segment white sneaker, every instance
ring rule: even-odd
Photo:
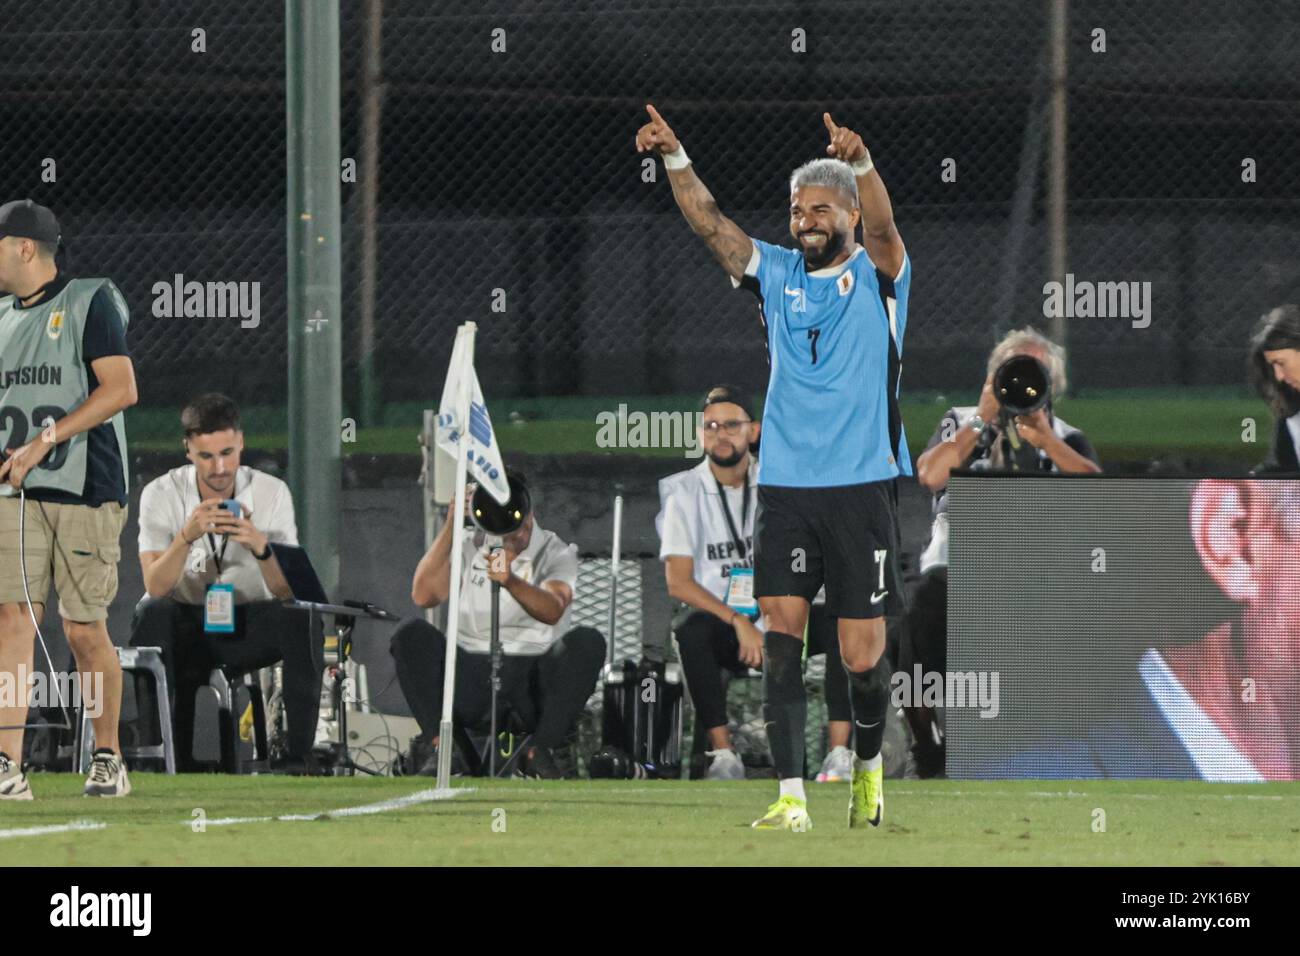
[[[845,746],[838,746],[831,749],[826,756],[819,772],[816,777],[816,782],[851,782],[853,769],[853,752]]]
[[[727,748],[719,750],[706,751],[706,755],[710,757],[711,761],[706,773],[706,779],[713,780],[745,780],[744,763],[734,749]]]
[[[86,796],[119,797],[129,794],[131,790],[124,763],[119,755],[107,750],[97,750],[94,755],[84,790]]]
[[[0,752],[0,799],[17,800],[33,800],[33,795],[27,779],[19,764],[11,760],[6,753]]]

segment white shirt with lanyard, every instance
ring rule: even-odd
[[[237,544],[231,547],[227,536],[206,533],[191,544],[182,573],[169,596],[179,603],[205,606],[208,629],[217,633],[233,631],[233,607],[244,603],[274,600],[262,574],[262,565],[247,547]],[[140,498],[138,547],[141,552],[165,552],[200,502],[195,466],[186,464],[159,477],[146,486]],[[298,545],[292,495],[281,479],[243,465],[236,474],[233,498],[241,504],[241,516],[248,517],[270,542]]]
[[[693,558],[695,581],[730,606],[745,613],[758,614],[753,592],[752,547],[758,464],[751,459],[746,481],[740,488],[724,487],[714,475],[706,457],[694,468],[668,476],[659,482],[661,508],[656,518],[656,530],[661,540],[660,560],[676,555]],[[734,516],[738,513],[741,517],[738,525]]]

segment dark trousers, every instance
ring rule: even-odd
[[[540,656],[502,655],[498,719],[507,708],[533,733],[536,746],[556,749],[566,741],[595,686],[605,657],[605,642],[598,630],[580,626],[567,632]],[[441,631],[421,619],[405,619],[398,627],[390,643],[399,683],[426,740],[438,737],[442,717],[446,638]],[[457,650],[453,721],[467,728],[485,728],[491,720],[491,655]]]
[[[707,612],[697,610],[675,629],[683,671],[700,726],[710,729],[728,724],[722,675],[725,669],[742,675],[748,669],[739,661],[739,642],[733,627]],[[824,688],[829,721],[850,721],[851,715],[847,676],[841,662],[836,619],[827,613],[824,605],[815,604],[810,607],[808,626],[808,656],[827,654]]]
[[[902,618],[903,624],[899,652],[899,669],[911,675],[915,664],[921,664],[923,672],[946,672],[947,628],[947,593],[946,568],[933,568],[919,579],[912,594],[908,613]]]
[[[164,598],[151,598],[136,607],[130,645],[161,647],[169,685],[174,696],[173,719],[179,769],[193,769],[193,734],[196,690],[208,684],[210,671],[219,667],[238,667],[248,671],[283,661],[284,705],[288,728],[288,751],[291,758],[302,758],[309,753],[315,740],[324,658],[321,636],[309,636],[309,614],[286,608],[276,601],[254,602],[235,606],[235,632],[227,634],[206,633],[203,628],[204,608]]]
[[[946,567],[932,569],[920,578],[913,593],[908,612],[904,617],[899,652],[899,670],[912,677],[916,666],[920,666],[923,673],[946,673],[947,627],[947,592]],[[944,747],[934,739],[938,736],[937,714],[930,706],[904,706],[904,713],[914,738],[913,754],[920,777],[930,777],[942,772],[944,767]]]

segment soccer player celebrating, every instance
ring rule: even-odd
[[[755,528],[755,592],[768,627],[764,636],[764,717],[780,784],[779,797],[753,827],[803,831],[811,827],[803,786],[806,704],[801,671],[802,643],[811,600],[825,583],[828,613],[837,617],[841,655],[849,677],[856,752],[852,776],[849,827],[879,826],[883,816],[882,743],[889,695],[884,614],[902,611],[904,598],[898,563],[897,476],[912,474],[896,400],[911,267],[895,223],[887,191],[860,136],[823,113],[830,158],[810,161],[792,173],[789,228],[798,251],[752,239],[719,209],[668,123],[648,104],[649,121],[636,133],[637,150],[662,156],[678,207],[736,285],[757,294],[767,335],[771,370],[765,407]],[[863,228],[863,247],[855,239],[859,221]]]

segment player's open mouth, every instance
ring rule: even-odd
[[[800,234],[800,240],[806,242],[825,241],[826,237],[824,233],[816,232],[808,232]]]

